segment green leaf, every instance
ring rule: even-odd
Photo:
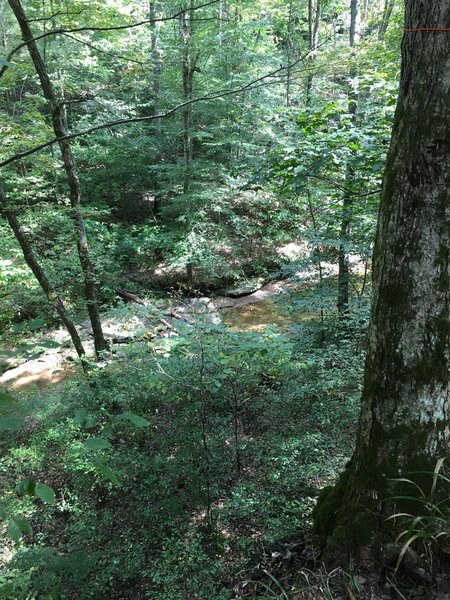
[[[28,322],[30,330],[34,331],[41,328],[45,326],[45,322],[43,319],[39,318],[38,319],[34,319]]]
[[[22,532],[19,526],[14,518],[10,518],[8,521],[7,533],[7,537],[12,540],[16,542],[19,542],[22,534]]]
[[[58,342],[53,340],[46,340],[48,341],[38,343],[37,346],[41,348],[50,349],[60,348],[61,346],[62,345]]]
[[[0,406],[3,405],[7,405],[9,406],[14,404],[15,400],[10,394],[4,392],[0,392]]]
[[[114,484],[120,487],[121,483],[117,476],[112,469],[110,469],[107,465],[103,463],[100,463],[96,465],[97,470],[105,477],[110,480],[113,484]]]
[[[146,427],[150,425],[150,422],[146,419],[138,415],[128,411],[126,411],[117,417],[120,419],[129,421],[138,427]]]
[[[92,450],[100,450],[104,449],[111,448],[111,445],[107,439],[101,438],[91,437],[84,442],[84,446],[89,449]]]
[[[34,480],[30,478],[21,481],[16,484],[16,490],[18,494],[22,495],[24,494],[35,495],[35,492],[36,484]]]
[[[20,541],[21,535],[24,534],[32,535],[32,528],[30,524],[26,518],[20,515],[17,515],[8,519],[7,537],[16,542]]]
[[[75,411],[75,420],[81,428],[85,422],[88,416],[87,410],[83,409],[78,409],[76,410]]]
[[[97,419],[92,415],[88,415],[84,426],[88,429],[92,429],[92,428],[96,427],[97,423]]]
[[[12,65],[12,64],[2,57],[0,57],[0,65],[5,65],[3,66],[11,67]]]
[[[120,486],[121,482],[115,472],[109,467],[104,458],[97,457],[93,457],[92,462],[95,466],[97,471],[114,484]]]
[[[24,534],[32,535],[33,533],[31,525],[27,519],[21,515],[15,515],[14,519]]]
[[[55,504],[56,500],[54,490],[50,487],[46,485],[41,483],[37,483],[35,487],[35,495],[39,497],[44,503],[51,504]]]
[[[24,423],[24,419],[23,418],[15,417],[8,417],[0,419],[0,429],[7,430],[18,430],[22,427]]]

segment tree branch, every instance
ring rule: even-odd
[[[51,35],[77,33],[87,31],[117,31],[129,29],[152,23],[163,22],[178,19],[185,11],[185,9],[169,17],[162,17],[153,19],[149,19],[126,25],[110,26],[99,27],[94,26],[88,27],[88,26],[69,29],[61,28],[49,30],[31,39],[25,40],[13,49],[8,55],[6,59],[9,63],[13,56],[30,42],[33,41],[35,42]],[[207,2],[199,5],[192,8],[192,10],[198,10],[220,2],[220,0],[210,0]],[[0,70],[0,79],[4,73],[8,68],[8,65],[4,65]]]
[[[144,62],[121,55],[109,52],[97,47],[89,42],[85,41],[67,33],[61,34],[65,37],[72,39],[78,43],[82,44],[92,49],[97,52],[110,56],[123,61],[132,62],[141,66],[145,64]]]
[[[278,77],[280,73],[290,69],[305,59],[311,53],[310,49],[306,54],[302,56],[290,64],[285,66],[281,65],[278,69],[251,81],[246,84],[236,88],[214,92],[182,102],[165,112],[160,114],[141,117],[135,117],[119,119],[94,126],[81,131],[54,138],[30,149],[16,154],[5,160],[0,163],[0,168],[4,167],[16,161],[31,155],[54,144],[65,140],[69,140],[84,136],[100,130],[116,126],[133,123],[145,122],[168,117],[185,107],[200,102],[217,99],[240,93],[244,91],[259,87],[264,84],[261,82],[270,83],[265,80],[272,78]],[[311,68],[305,68],[306,72]]]
[[[37,18],[31,19],[27,19],[27,23],[37,22],[48,21],[58,16],[62,16],[79,15],[87,9],[80,9],[79,11],[69,12],[63,11],[59,11],[50,15],[46,17]]]

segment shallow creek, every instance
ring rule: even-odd
[[[266,326],[276,325],[287,332],[303,316],[293,313],[287,313],[279,299],[305,285],[285,280],[268,282],[254,293],[238,298],[219,297],[208,299],[194,299],[186,304],[174,307],[174,313],[180,312],[189,320],[196,320],[200,314],[214,322],[223,322],[226,327],[234,331],[263,331]],[[70,361],[74,354],[71,348],[62,347],[45,352],[37,358],[23,362],[13,368],[8,368],[0,377],[0,391],[23,390],[32,389],[36,387],[40,389],[61,383],[73,375],[75,368]],[[111,318],[108,314],[105,320],[105,333],[110,336],[135,335],[139,327],[145,328],[145,321],[142,317],[142,307],[138,307],[140,313],[135,315],[135,330],[130,329],[130,319],[121,321],[119,317]],[[92,342],[87,323],[80,330],[86,348],[92,352]],[[49,338],[67,343],[67,334],[62,330],[47,333]]]

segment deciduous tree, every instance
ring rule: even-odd
[[[374,541],[383,527],[383,517],[389,510],[383,501],[392,493],[392,478],[416,471],[432,472],[437,459],[447,456],[449,447],[450,285],[450,33],[450,5],[447,0],[431,0],[427,3],[407,0],[404,38],[402,45],[402,75],[390,150],[385,171],[374,258],[373,301],[359,430],[355,453],[348,467],[336,485],[323,492],[315,512],[316,531],[326,539],[327,554],[342,553],[342,546],[375,548]]]

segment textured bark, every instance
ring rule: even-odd
[[[73,219],[77,230],[77,245],[79,258],[84,277],[84,284],[86,303],[93,331],[95,348],[97,354],[107,349],[108,345],[103,335],[96,297],[95,272],[90,257],[84,222],[81,211],[81,189],[69,140],[60,139],[59,144],[68,181]],[[39,78],[44,95],[50,106],[53,129],[57,138],[62,138],[67,135],[64,117],[64,107],[58,100],[50,80],[46,67],[32,33],[20,0],[7,0],[16,18],[22,33],[22,38],[26,43],[37,74]]]
[[[54,307],[66,328],[70,336],[78,356],[81,358],[86,354],[78,333],[73,322],[66,310],[63,302],[56,292],[45,273],[33,251],[32,247],[15,214],[8,201],[3,189],[0,186],[0,206],[21,248],[25,261],[35,276],[37,280],[48,299]]]
[[[388,508],[382,500],[393,493],[391,478],[417,471],[432,471],[438,458],[449,455],[450,347],[450,275],[449,264],[450,242],[450,35],[439,31],[405,32],[402,45],[402,74],[392,137],[384,178],[374,257],[374,291],[358,438],[352,461],[336,486],[323,492],[315,512],[316,533],[326,539],[326,553],[342,552],[342,545],[375,549],[375,541],[385,522],[381,519]],[[406,28],[444,28],[450,26],[450,3],[446,0],[406,0]],[[423,475],[425,488],[432,476]]]

